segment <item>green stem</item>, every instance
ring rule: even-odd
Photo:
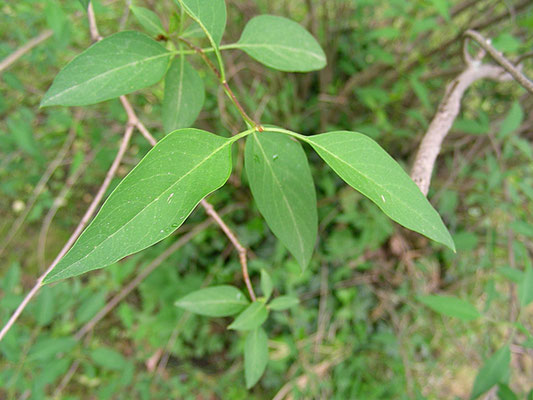
[[[267,126],[262,127],[265,131],[282,133],[287,135],[292,136],[309,144],[309,140],[307,136],[298,133],[282,128],[273,127]]]
[[[247,136],[252,133],[259,131],[259,128],[255,126],[251,128],[237,134],[231,137],[232,144],[234,142],[235,142],[240,139]]]

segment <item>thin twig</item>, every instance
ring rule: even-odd
[[[0,342],[10,329],[30,301],[38,292],[46,276],[52,271],[59,261],[67,252],[84,229],[96,211],[114,176],[119,166],[127,148],[134,128],[133,124],[127,124],[123,138],[116,156],[104,180],[92,202],[72,235],[54,260],[47,269],[37,280],[33,287],[16,309],[0,332]]]
[[[92,1],[90,1],[88,5],[87,11],[88,17],[90,34],[93,41],[99,41],[103,39],[99,32],[95,17]]]
[[[474,40],[503,68],[521,85],[533,95],[533,82],[529,79],[514,65],[500,52],[493,47],[488,40],[475,30],[467,30],[464,35]]]
[[[48,39],[53,35],[53,31],[48,29],[44,31],[36,37],[32,39],[5,58],[0,62],[0,73],[7,69],[20,58],[37,46]]]
[[[247,287],[250,297],[254,302],[256,298],[250,279],[247,266],[247,251],[245,247],[240,243],[236,236],[217,213],[214,209],[213,206],[204,199],[200,203],[205,209],[207,214],[211,216],[213,219],[219,226],[231,242],[237,251],[238,252],[243,274],[243,278]]]

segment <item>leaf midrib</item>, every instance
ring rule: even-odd
[[[298,233],[297,237],[300,247],[301,254],[305,257],[305,252],[303,243],[302,239],[302,235],[298,227],[291,205],[286,196],[283,190],[281,190],[281,185],[267,156],[259,140],[258,139],[255,133],[253,136],[259,147],[268,166],[272,173],[273,178],[277,184],[282,196],[284,201],[287,206],[290,215],[296,230]]]
[[[73,266],[78,264],[87,258],[99,248],[106,242],[112,238],[121,231],[133,221],[142,213],[155,202],[159,200],[162,196],[170,190],[182,180],[189,175],[217,153],[227,146],[232,144],[234,142],[231,140],[227,140],[224,144],[220,146],[182,176],[165,190],[157,197],[149,203],[144,207],[128,221],[117,230],[101,242],[83,257],[79,259],[61,271],[54,275],[49,275],[49,277],[55,277],[63,275],[67,272],[71,270]]]

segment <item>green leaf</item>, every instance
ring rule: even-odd
[[[164,47],[146,35],[138,32],[128,31],[114,34],[96,43],[75,58],[60,71],[41,102],[41,107],[55,105],[72,106],[87,105],[96,103],[121,96],[152,85],[161,80],[166,72],[171,55]]]
[[[249,20],[238,42],[230,47],[243,50],[250,56],[265,65],[278,70],[290,72],[305,72],[323,69],[326,65],[326,55],[314,37],[298,23],[283,17],[268,15],[262,15]]]
[[[138,21],[146,30],[149,33],[155,36],[160,35],[167,36],[166,32],[158,16],[152,11],[146,8],[131,5],[130,8]]]
[[[95,364],[106,369],[113,370],[121,370],[128,365],[126,360],[122,354],[114,350],[109,348],[102,347],[92,350],[90,354],[91,358]]]
[[[305,139],[337,174],[351,186],[373,201],[382,211],[392,219],[407,228],[420,233],[455,250],[452,238],[438,214],[416,185],[395,160],[386,153],[374,140],[363,134],[346,131],[337,131],[308,137]]]
[[[498,399],[501,400],[518,400],[518,398],[516,395],[508,385],[500,383],[498,386]]]
[[[196,21],[208,36],[210,36],[216,45],[220,44],[226,25],[226,6],[224,0],[174,0],[184,7],[184,9],[191,18]]]
[[[249,303],[249,302],[240,290],[232,286],[222,285],[198,290],[187,295],[175,303],[175,305],[196,314],[213,317],[222,317],[234,315],[242,311]]]
[[[126,256],[146,248],[170,235],[181,225],[201,200],[207,195],[222,186],[227,180],[231,172],[231,145],[235,139],[228,139],[203,131],[189,128],[172,132],[159,142],[121,182],[106,201],[98,214],[70,250],[45,279],[47,283],[74,276],[109,265]]]
[[[79,0],[79,1],[82,6],[84,10],[87,10],[90,0]]]
[[[533,267],[528,267],[524,273],[524,277],[522,281],[519,286],[519,292],[520,304],[523,308],[530,304],[533,300]]]
[[[261,328],[257,328],[247,334],[245,342],[244,353],[244,367],[246,386],[249,389],[255,385],[264,373],[268,362],[268,339],[265,331]]]
[[[272,310],[279,311],[288,309],[293,307],[299,304],[299,299],[295,297],[289,296],[281,296],[272,300],[270,304],[267,306]]]
[[[56,357],[58,353],[64,353],[68,352],[76,346],[77,342],[73,337],[54,338],[50,337],[45,338],[41,337],[43,338],[39,338],[29,351],[27,361],[43,361],[52,359]]]
[[[205,97],[205,92],[204,83],[194,68],[186,61],[184,56],[174,59],[166,75],[162,114],[164,130],[167,133],[176,129],[188,127],[192,125],[198,116],[203,106]]]
[[[507,115],[501,125],[498,135],[501,138],[505,138],[511,133],[515,131],[519,128],[522,123],[524,117],[524,113],[519,102],[515,101],[512,105]]]
[[[426,296],[419,296],[418,300],[425,305],[435,311],[441,314],[462,319],[462,320],[469,321],[477,318],[481,315],[475,307],[469,303],[459,298],[449,296],[431,295]]]
[[[272,280],[269,274],[263,269],[261,269],[261,279],[260,283],[262,292],[264,297],[268,300],[272,294],[273,286]]]
[[[304,270],[307,266],[312,255],[317,236],[318,222],[315,190],[312,177],[306,156],[300,144],[286,135],[278,133],[265,131],[260,133],[254,133],[247,138],[245,152],[245,166],[251,190],[259,210],[264,217],[273,233],[288,249]]]
[[[506,345],[494,353],[484,364],[476,377],[472,390],[471,399],[475,399],[490,389],[495,385],[506,380],[509,374],[509,365],[511,356],[509,346]]]
[[[232,324],[229,325],[228,329],[240,330],[242,331],[251,330],[255,329],[259,327],[264,323],[268,316],[268,311],[264,303],[259,301],[251,303],[241,314],[239,314]]]

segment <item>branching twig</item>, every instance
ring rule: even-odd
[[[132,124],[127,124],[123,138],[116,156],[104,180],[92,202],[72,235],[54,260],[47,269],[37,280],[33,287],[14,312],[0,332],[0,342],[18,318],[29,302],[38,292],[46,276],[52,271],[59,261],[67,252],[84,229],[96,211],[114,176],[120,164],[129,143],[134,127]]]
[[[473,30],[467,30],[464,35],[474,40],[504,69],[521,85],[533,95],[533,82],[529,79],[514,65],[489,43],[491,42],[485,38],[479,33]]]
[[[474,38],[483,49],[478,56],[473,59],[465,49],[464,55],[467,68],[447,86],[445,95],[439,106],[437,111],[426,132],[418,150],[411,173],[412,178],[426,196],[427,195],[436,158],[440,152],[442,143],[449,131],[460,110],[460,104],[465,91],[472,84],[478,80],[487,78],[499,81],[505,81],[514,78],[529,91],[528,84],[533,89],[529,80],[514,66],[490,45],[485,38],[473,30],[469,30],[464,34],[470,38]],[[481,59],[486,50],[501,66],[482,64]]]
[[[53,30],[46,30],[36,37],[32,39],[5,58],[0,62],[0,73],[1,73],[8,68],[19,59],[35,47],[45,41],[53,35]]]

